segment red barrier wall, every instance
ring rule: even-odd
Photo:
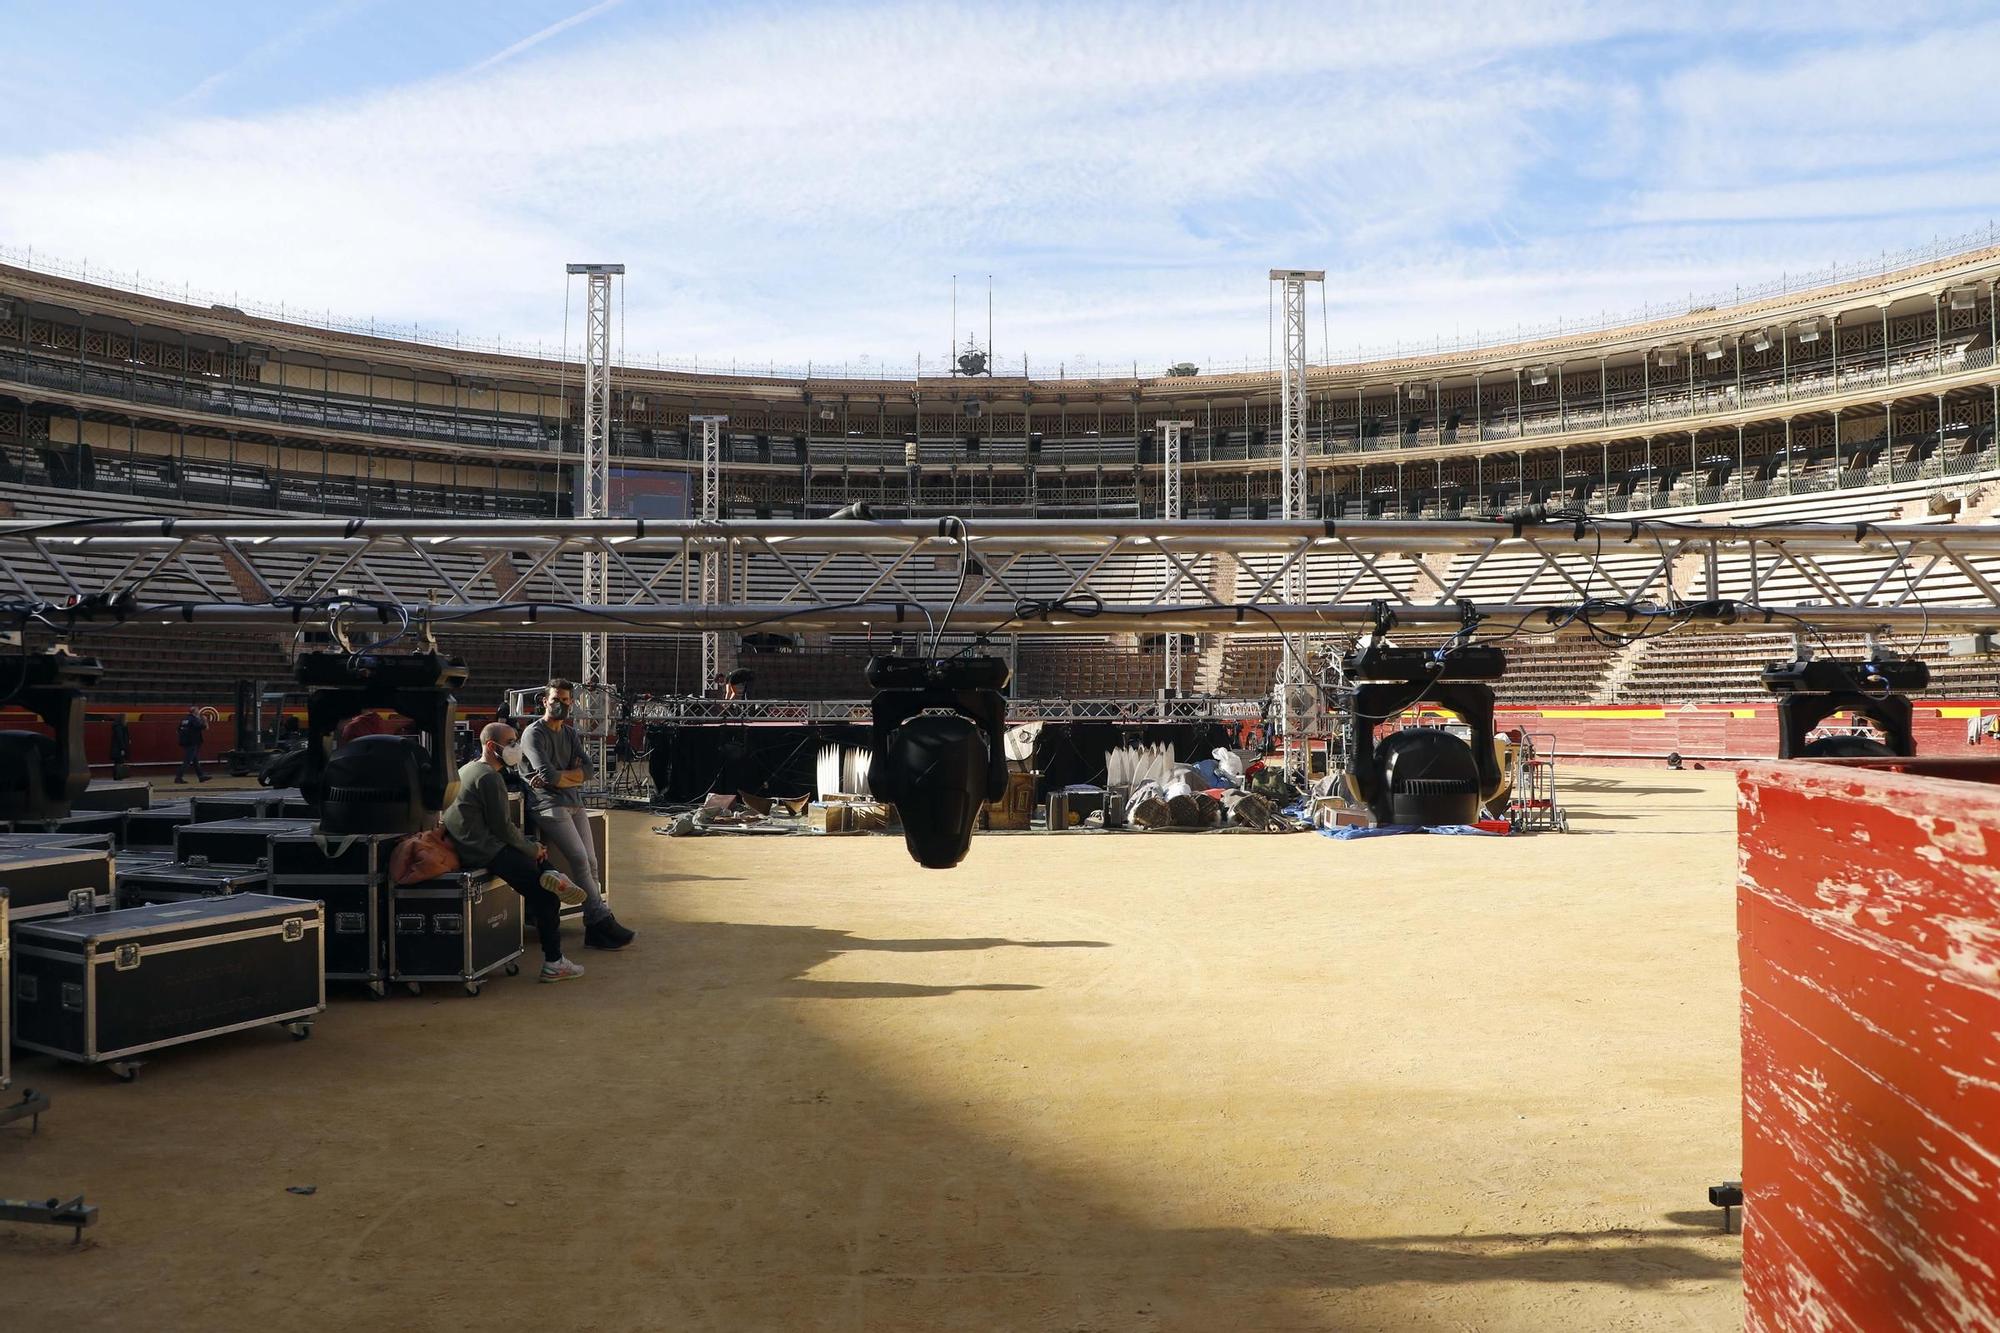
[[[1749,764],[1739,776],[1739,951],[1742,980],[1746,1329],[1765,1330],[2000,1329],[2000,784],[2000,761],[1915,762]],[[1954,773],[1949,779],[1896,769]]]
[[[1557,757],[1593,762],[1657,762],[1676,752],[1689,762],[1721,764],[1776,757],[1778,734],[1775,704],[1767,701],[1688,708],[1651,706],[1535,708],[1503,707],[1496,714],[1500,725],[1554,738]],[[2000,715],[2000,702],[1971,700],[1920,703],[1912,721],[1919,754],[1946,756],[2000,755],[2000,742],[1989,740],[1979,747],[1966,744],[1968,714]]]

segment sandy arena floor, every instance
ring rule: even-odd
[[[955,874],[918,871],[895,839],[655,838],[644,815],[618,817],[614,900],[641,943],[561,988],[500,979],[476,1000],[454,990],[374,1003],[339,994],[308,1044],[268,1030],[159,1054],[132,1086],[35,1057],[18,1062],[15,1082],[53,1095],[40,1135],[0,1128],[0,1194],[86,1193],[104,1212],[81,1248],[49,1229],[0,1226],[0,1325],[20,1329],[1025,1329],[1080,1330],[1732,1329],[1740,1325],[1737,1237],[1721,1237],[1702,1190],[1739,1163],[1731,775],[1607,769],[1574,781],[1572,836],[1336,843],[1314,836],[991,836]]]

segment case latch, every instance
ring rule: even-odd
[[[284,920],[282,928],[282,937],[285,942],[297,942],[304,937],[305,924],[302,918],[292,917]]]
[[[96,897],[92,889],[86,888],[70,890],[66,897],[70,915],[89,915],[95,912]]]
[[[123,972],[137,969],[141,962],[141,946],[136,943],[125,943],[117,946],[114,955],[114,966],[116,971]]]

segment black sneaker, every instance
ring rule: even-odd
[[[619,950],[631,943],[632,933],[619,926],[614,918],[608,917],[596,922],[587,924],[584,933],[584,947],[606,950]]]
[[[610,933],[620,940],[622,945],[628,945],[633,942],[637,933],[623,926],[614,916],[607,916],[601,924],[608,929]]]

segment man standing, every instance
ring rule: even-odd
[[[131,741],[129,727],[123,714],[113,714],[110,726],[110,737],[109,748],[113,779],[124,779],[128,774],[128,765],[131,754]]]
[[[177,785],[185,784],[185,775],[191,771],[199,781],[204,783],[210,779],[201,770],[201,747],[207,726],[194,706],[190,706],[178,727],[177,738],[183,752],[183,758],[174,780]]]
[[[458,794],[441,819],[442,825],[458,849],[461,864],[470,869],[490,869],[519,893],[536,925],[545,960],[539,978],[546,983],[582,977],[584,969],[563,957],[560,941],[560,905],[557,895],[540,883],[545,851],[522,833],[508,817],[506,789],[500,773],[520,758],[516,731],[504,722],[493,722],[481,729],[481,755],[460,768]]]
[[[539,834],[566,856],[574,878],[588,895],[584,910],[586,948],[621,949],[631,943],[636,934],[619,924],[602,898],[594,845],[579,788],[595,771],[582,740],[569,720],[573,706],[573,685],[567,679],[550,680],[545,695],[543,716],[530,725],[520,739],[528,798]]]

